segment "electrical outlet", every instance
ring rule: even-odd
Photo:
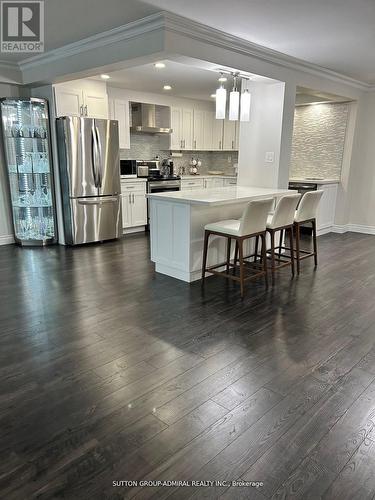
[[[230,165],[232,161],[232,157],[229,155],[227,158],[228,165],[229,163]]]
[[[273,163],[275,158],[275,153],[273,152],[266,152],[265,157],[265,162],[269,163]]]

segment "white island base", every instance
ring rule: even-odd
[[[150,206],[150,221],[151,259],[155,264],[155,271],[188,282],[192,282],[201,278],[201,271],[204,236],[204,226],[209,223],[225,219],[239,219],[246,204],[251,200],[266,198],[276,198],[292,192],[286,190],[250,187],[231,187],[206,190],[200,190],[187,192],[159,193],[148,195]],[[211,236],[208,257],[208,265],[214,265],[225,261],[226,255],[226,238]]]

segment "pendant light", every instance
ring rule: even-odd
[[[240,116],[240,121],[243,122],[249,122],[250,120],[251,95],[247,87],[247,79],[246,81],[246,87],[243,91],[241,95]],[[244,79],[243,82],[245,81]]]
[[[231,92],[230,91],[229,104],[229,119],[230,121],[234,121],[238,120],[239,112],[239,101],[240,97],[239,93],[237,89],[237,74],[233,74],[233,88]]]
[[[216,90],[216,119],[225,119],[226,105],[226,98],[227,92],[223,84],[223,75],[221,75],[219,79],[220,83],[221,83],[220,87]]]

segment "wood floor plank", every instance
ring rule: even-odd
[[[0,246],[0,497],[5,499],[54,498],[80,499],[137,497],[172,498],[271,498],[366,498],[374,494],[371,475],[375,426],[375,346],[373,337],[375,281],[374,236],[350,233],[319,236],[319,266],[304,260],[301,274],[293,280],[286,269],[277,274],[276,285],[266,290],[262,281],[249,284],[243,301],[236,283],[227,283],[219,277],[209,278],[203,293],[199,281],[189,284],[155,273],[149,254],[148,234],[133,235],[105,244],[73,248],[56,246],[42,249],[24,249],[14,246]],[[242,477],[265,481],[263,488],[113,489],[112,480],[166,477],[170,479],[234,479]],[[309,238],[303,238],[303,245],[310,246]]]
[[[256,478],[262,478],[264,485],[261,492],[270,498],[282,484],[319,443],[334,425],[348,410],[372,381],[373,377],[360,369],[354,368],[338,385],[333,387],[308,411],[270,448],[242,475],[242,479],[249,480]]]

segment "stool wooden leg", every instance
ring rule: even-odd
[[[295,269],[294,254],[294,242],[293,231],[293,227],[292,225],[289,229],[290,241],[291,263],[292,274],[294,277],[295,273]],[[298,267],[298,264],[297,265]]]
[[[227,239],[227,253],[226,268],[226,272],[229,273],[230,263],[231,245],[231,239],[229,236]]]
[[[239,239],[237,243],[238,243],[239,258],[240,274],[240,284],[241,298],[245,297],[244,296],[244,268],[243,249],[243,240]]]
[[[317,256],[317,243],[316,224],[316,220],[315,218],[312,222],[313,236],[313,241],[314,259],[314,263],[316,267],[318,263]]]
[[[203,284],[205,277],[206,265],[207,261],[208,243],[210,233],[209,231],[205,231],[204,240],[203,260],[202,261],[202,284]]]
[[[275,234],[273,230],[270,231],[271,247],[271,270],[272,280],[272,284],[274,284],[275,280]]]
[[[254,262],[256,262],[258,255],[259,238],[259,236],[256,236],[255,245],[255,250],[254,254],[255,252]]]
[[[298,276],[300,273],[300,224],[295,222],[296,245],[296,255],[297,271]]]
[[[280,259],[281,257],[281,252],[282,248],[281,250],[283,240],[284,230],[282,229],[280,231],[279,242],[279,246],[278,253]]]
[[[262,236],[261,234],[262,253],[262,261],[265,281],[266,286],[268,289],[268,278],[267,265],[266,246],[266,236],[264,233]]]
[[[233,274],[237,273],[236,272],[236,266],[238,258],[238,241],[236,238],[235,252],[234,257],[234,261]]]

